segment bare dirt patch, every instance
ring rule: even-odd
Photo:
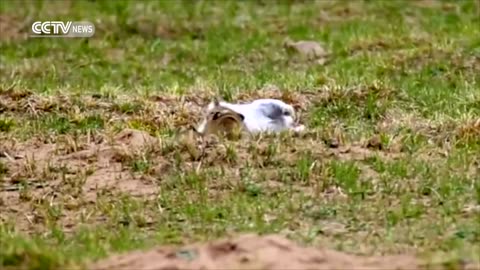
[[[248,234],[237,237],[218,240],[207,243],[200,243],[179,247],[158,247],[149,251],[136,251],[125,254],[115,255],[91,264],[88,268],[93,270],[114,269],[148,269],[152,270],[169,269],[303,269],[418,269],[427,269],[426,264],[413,256],[407,255],[365,257],[352,255],[324,248],[304,247],[277,235],[260,236],[252,234]],[[463,269],[474,269],[473,265]]]
[[[11,154],[5,153],[6,157],[4,158],[9,168],[9,176],[6,180],[14,183],[18,183],[19,179],[26,179],[54,172],[56,170],[52,166],[63,168],[67,174],[77,174],[86,168],[90,168],[93,172],[89,176],[84,186],[84,190],[87,194],[97,187],[107,187],[109,182],[124,182],[117,187],[126,187],[127,189],[121,191],[139,191],[138,187],[130,189],[128,183],[132,180],[124,179],[120,174],[117,179],[113,175],[115,170],[119,173],[127,169],[123,168],[116,169],[121,161],[121,156],[130,153],[154,143],[155,139],[147,133],[136,130],[126,129],[114,136],[114,142],[105,141],[99,144],[92,143],[84,146],[79,151],[71,152],[65,150],[60,143],[45,143],[35,140],[24,143],[17,143],[11,142],[8,148]],[[15,190],[12,186],[11,190]]]
[[[64,143],[47,143],[37,140],[33,140],[23,143],[17,143],[12,140],[4,143],[1,148],[9,151],[3,151],[0,160],[8,170],[3,178],[0,195],[5,210],[0,217],[7,216],[13,217],[18,229],[26,231],[35,230],[39,227],[34,218],[38,218],[35,210],[37,205],[41,205],[45,202],[51,206],[59,203],[73,210],[85,204],[94,203],[98,195],[103,192],[116,193],[126,193],[139,197],[151,196],[157,192],[158,187],[152,180],[133,173],[129,167],[122,164],[123,160],[157,141],[147,133],[136,130],[125,129],[114,137],[112,142],[105,140],[100,143],[93,142],[84,145],[76,151],[66,150]],[[75,222],[70,222],[76,214],[67,212],[60,219],[60,223],[66,227],[72,227]],[[157,160],[160,164],[162,160]]]

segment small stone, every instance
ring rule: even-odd
[[[376,135],[369,139],[366,145],[367,148],[371,148],[381,150],[383,149],[383,147],[380,136]]]
[[[324,64],[326,60],[325,59],[329,54],[318,42],[314,41],[307,40],[293,41],[288,37],[284,42],[283,46],[287,51],[287,53],[292,54],[296,54],[306,58],[309,60],[316,60],[320,64]]]
[[[328,141],[328,146],[331,148],[338,148],[340,144],[338,139],[334,138],[333,138],[329,140]]]

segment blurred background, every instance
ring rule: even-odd
[[[241,1],[85,1],[23,1],[7,0],[1,2],[0,15],[1,68],[0,83],[5,84],[17,81],[26,87],[39,91],[66,90],[95,91],[106,85],[114,85],[123,89],[144,88],[154,91],[176,91],[196,85],[206,85],[223,92],[230,88],[240,91],[258,88],[270,83],[287,88],[313,88],[324,83],[328,77],[343,85],[373,76],[378,79],[401,80],[415,67],[417,72],[441,72],[441,66],[449,63],[446,54],[478,53],[479,41],[479,6],[478,1]],[[64,39],[28,39],[31,23],[38,20],[89,21],[95,23],[96,31],[94,38]],[[283,47],[284,39],[317,41],[333,55],[331,65],[314,65],[289,61]],[[438,61],[437,67],[423,66],[425,61]],[[424,83],[420,76],[417,83]]]

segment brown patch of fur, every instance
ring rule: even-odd
[[[207,124],[203,135],[207,135],[211,134],[225,136],[230,139],[238,139],[241,135],[242,130],[243,132],[244,126],[243,121],[243,117],[237,113],[227,108],[222,107],[218,106],[208,113],[207,118]]]

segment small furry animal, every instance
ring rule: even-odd
[[[302,125],[295,125],[295,112],[293,107],[280,100],[274,99],[259,99],[250,103],[240,104],[234,104],[223,101],[215,100],[209,104],[206,109],[207,118],[205,117],[196,130],[202,134],[210,133],[213,126],[217,126],[220,122],[222,123],[226,120],[235,118],[237,121],[241,121],[244,128],[250,133],[267,132],[278,132],[286,130],[291,130],[297,132],[303,131],[306,128]],[[215,114],[221,121],[214,122]],[[226,116],[219,117],[227,112]],[[237,118],[232,116],[237,114]],[[222,127],[227,127],[223,123]]]

